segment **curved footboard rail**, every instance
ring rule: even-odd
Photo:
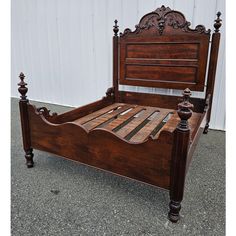
[[[50,122],[45,118],[43,113],[38,112],[37,108],[29,104],[28,106],[31,142],[32,148],[48,152],[88,165],[137,180],[166,189],[169,189],[170,185],[170,164],[172,149],[173,135],[169,132],[163,130],[157,139],[150,138],[142,143],[132,143],[119,137],[115,133],[101,128],[97,128],[89,132],[81,125],[70,122],[59,124],[54,124]]]

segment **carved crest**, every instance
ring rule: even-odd
[[[51,118],[57,116],[57,114],[58,113],[54,112],[51,114],[50,115],[50,110],[49,110],[45,107],[38,107],[40,108],[36,108],[36,109],[38,113],[43,115],[44,117],[49,118],[50,117]]]
[[[130,28],[125,29],[123,33],[120,33],[120,36],[124,36],[130,34],[138,34],[146,30],[148,30],[154,28],[156,29],[158,34],[160,35],[164,34],[165,30],[167,31],[167,28],[171,28],[176,30],[180,30],[184,32],[198,33],[203,34],[209,34],[211,30],[206,30],[206,28],[202,25],[197,25],[194,30],[190,28],[191,23],[187,21],[186,21],[185,17],[182,13],[178,11],[172,10],[168,7],[165,7],[164,5],[160,7],[162,8],[158,8],[154,11],[143,16],[140,21],[138,25],[135,26],[136,29],[133,32]]]

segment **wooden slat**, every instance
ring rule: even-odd
[[[151,107],[147,107],[140,116],[134,119],[129,123],[116,132],[116,134],[124,138],[125,137],[141,124],[152,114],[156,111],[160,111],[159,110],[158,108]]]
[[[117,107],[125,105],[122,103],[115,103],[111,105],[97,111],[83,117],[74,121],[74,123],[84,124],[85,123],[96,118],[97,117],[110,111],[113,109],[117,108]]]
[[[136,142],[140,142],[145,140],[152,132],[163,120],[170,112],[170,110],[163,110],[158,113],[158,115],[154,119],[149,122],[134,135],[130,140],[131,141]]]
[[[113,130],[120,125],[121,125],[125,122],[132,118],[135,115],[144,109],[144,107],[143,106],[139,106],[132,109],[132,110],[125,114],[121,116],[120,116],[116,119],[111,122],[104,127],[106,129],[111,131],[112,130]]]
[[[171,109],[165,109],[161,108],[121,103],[115,103],[74,121],[72,122],[78,123],[83,125],[86,129],[91,130],[99,126],[103,125],[103,129],[104,128],[111,131],[118,128],[116,134],[123,138],[130,138],[130,142],[141,142],[145,140],[152,132],[165,117],[169,113],[174,111]],[[171,132],[176,128],[179,122],[179,117],[175,110],[174,113],[164,126],[157,132],[154,137],[157,137],[161,130],[165,129]],[[191,131],[191,135],[193,139],[195,134],[196,124],[198,121],[201,114],[199,113],[193,113],[192,117],[189,120],[189,124]],[[157,117],[151,120],[147,124],[145,120],[152,115],[155,111],[159,111]],[[136,113],[137,114],[144,109],[146,109],[139,117],[135,117]],[[119,115],[123,112],[126,111],[132,107],[132,110],[123,115]],[[120,105],[121,109],[115,109],[119,107]],[[144,125],[143,128],[139,126]],[[127,137],[129,135],[132,137]],[[113,111],[109,113],[109,111]]]
[[[89,130],[91,130],[98,126],[103,124],[104,123],[120,114],[125,111],[135,106],[136,105],[130,105],[128,104],[123,106],[119,109],[117,109],[115,110],[110,113],[106,113],[84,124],[84,127]]]

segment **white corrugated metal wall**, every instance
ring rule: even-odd
[[[17,85],[19,72],[23,71],[26,75],[29,89],[28,96],[31,100],[35,100],[65,105],[78,106],[96,100],[104,95],[106,90],[112,83],[112,39],[113,33],[112,28],[114,19],[118,19],[121,31],[128,27],[133,29],[143,15],[154,10],[164,4],[172,9],[182,11],[194,27],[198,24],[203,24],[212,30],[216,12],[220,10],[222,13],[223,25],[221,29],[222,35],[216,81],[211,122],[211,128],[225,130],[225,124],[225,11],[224,0],[170,0],[166,1],[154,0],[49,0],[12,0],[12,74],[11,93],[12,97],[18,97]],[[181,91],[146,88],[134,88],[138,91],[144,91],[176,94]],[[202,93],[195,93],[194,96],[202,96]],[[130,89],[127,85],[122,89]]]

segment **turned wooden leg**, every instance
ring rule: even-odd
[[[28,90],[27,86],[26,88],[27,83],[23,82],[25,77],[23,73],[21,73],[19,77],[20,78],[20,82],[18,84],[19,87],[18,90],[19,91],[21,95],[19,103],[20,114],[21,120],[22,133],[23,143],[23,147],[25,152],[26,164],[28,168],[30,168],[34,166],[33,157],[33,150],[31,146],[30,127],[29,121],[28,106],[29,101],[28,100],[26,94]]]
[[[170,212],[169,210],[168,216],[169,220],[174,223],[176,223],[180,218],[180,217],[179,213],[181,208],[181,204],[182,203],[178,202],[171,200],[169,204]]]
[[[31,147],[29,150],[25,151],[26,164],[28,168],[32,168],[34,166],[33,155],[34,157],[33,150]]]
[[[203,133],[206,134],[208,133],[209,127],[209,123],[207,123],[204,128],[204,129]]]
[[[185,89],[183,93],[184,97],[183,102],[178,104],[178,110],[177,112],[180,118],[180,121],[175,131],[174,136],[174,144],[171,163],[170,184],[170,198],[169,209],[168,217],[171,222],[176,223],[180,218],[179,214],[181,207],[181,202],[183,198],[184,191],[184,187],[186,171],[186,163],[187,159],[190,140],[190,129],[188,123],[188,119],[191,118],[193,105],[189,102],[189,98],[192,92],[188,89]]]

